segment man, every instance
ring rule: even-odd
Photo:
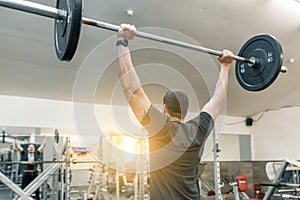
[[[163,100],[163,112],[161,112],[153,106],[144,91],[132,63],[130,52],[128,46],[128,40],[132,40],[136,34],[136,30],[134,26],[126,24],[122,24],[117,34],[117,42],[119,57],[119,78],[125,95],[133,112],[142,125],[146,128],[148,132],[150,151],[150,198],[156,200],[175,199],[173,200],[190,199],[200,200],[200,190],[198,184],[198,167],[205,141],[214,126],[214,122],[219,114],[226,96],[228,84],[228,76],[230,64],[233,60],[233,55],[229,50],[224,50],[222,56],[217,58],[221,64],[219,78],[214,93],[209,102],[205,104],[199,115],[185,123],[184,118],[187,114],[189,103],[187,95],[183,92],[179,90],[171,90],[166,93]]]
[[[46,145],[46,136],[43,137],[43,142],[36,151],[36,145],[31,143],[30,143],[27,148],[28,149],[24,149],[19,145],[18,140],[18,136],[16,136],[15,141],[15,145],[17,150],[20,152],[21,156],[21,161],[26,161],[30,162],[39,161],[40,159],[41,154],[43,151]],[[28,163],[30,164],[23,164],[23,167],[20,169],[23,169],[22,184],[21,188],[23,189],[33,181],[38,175],[41,169],[41,165],[39,164],[32,164]],[[36,195],[36,199],[38,200],[40,199],[39,194],[39,189],[37,189],[35,193]]]

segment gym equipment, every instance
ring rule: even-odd
[[[258,198],[249,198],[246,192],[248,189],[248,185],[247,181],[246,176],[242,175],[239,175],[234,178],[232,175],[233,182],[229,182],[225,177],[225,181],[231,186],[232,186],[233,190],[234,200],[255,200]]]
[[[268,183],[264,182],[258,183],[262,186],[268,186],[268,189],[265,196],[264,195],[264,200],[268,200],[273,198],[271,197],[275,196],[282,197],[282,199],[299,199],[298,193],[300,190],[300,162],[286,159],[282,162],[281,166],[278,170],[275,177],[272,181]]]
[[[5,143],[5,135],[6,137],[5,132],[6,134],[5,128],[2,128],[2,143]]]
[[[50,178],[52,178],[52,199],[63,199],[70,200],[69,195],[70,191],[70,187],[68,185],[70,174],[70,170],[68,170],[66,161],[61,163],[50,161],[53,162],[46,167],[44,169],[26,188],[22,189],[15,183],[4,174],[0,170],[0,181],[10,189],[13,193],[18,195],[20,197],[17,199],[23,199],[34,200],[30,195],[36,191],[40,187]],[[70,141],[68,137],[64,144],[59,147],[57,143],[52,143],[58,148],[54,148],[55,152],[54,154],[54,159],[61,160],[66,156],[67,161],[70,153],[65,147],[70,148]],[[58,176],[67,178],[66,180],[62,179],[58,180]],[[0,164],[10,164],[7,162],[1,162]],[[58,173],[63,171],[65,173]],[[28,164],[26,163],[19,163],[22,164]],[[10,163],[13,164],[14,162]]]
[[[219,154],[220,151],[218,143],[217,134],[215,128],[213,130],[213,144],[214,162],[214,182],[215,186],[214,190],[215,194],[215,199],[218,200],[223,200],[222,193],[221,194],[221,189],[223,186],[222,182],[221,181],[221,173],[220,169]]]
[[[99,160],[78,160],[74,159],[69,161],[65,160],[56,160],[50,161],[52,160],[36,161],[31,162],[29,161],[6,161],[0,162],[0,165],[4,165],[19,164],[28,164],[32,165],[36,164],[51,163],[65,163],[70,164],[70,163],[74,164],[87,163],[101,163],[101,161]]]
[[[0,0],[0,6],[18,10],[55,19],[54,36],[55,34],[55,46],[57,57],[63,61],[70,61],[73,57],[76,51],[80,34],[81,23],[87,25],[118,32],[120,28],[119,26],[87,18],[82,16],[82,0],[57,0],[56,8],[51,7],[23,0]],[[287,71],[286,67],[282,66],[283,54],[281,46],[274,36],[267,35],[257,35],[248,40],[242,48],[238,56],[234,55],[234,59],[238,61],[236,64],[236,74],[238,81],[243,88],[250,91],[259,91],[264,89],[271,85],[275,80],[280,72],[285,72]],[[137,31],[136,34],[139,37],[184,48],[217,56],[222,56],[222,52],[167,38],[143,32]]]
[[[272,183],[260,182],[260,185],[263,186],[272,186],[278,188],[285,187],[283,186],[288,187],[300,187],[300,184],[290,183],[281,182],[283,181],[281,180],[277,181],[276,183]]]
[[[285,194],[274,194],[275,197],[281,197],[279,198],[289,200],[292,199],[298,199],[299,200],[300,198],[300,196]]]
[[[282,63],[282,59],[283,55],[281,46],[277,40],[272,36],[264,34],[261,34],[253,37],[244,44],[238,55],[245,57],[250,57],[250,59],[256,60],[254,65],[250,65],[244,62],[238,61],[236,63],[236,76],[239,83],[244,89],[251,91],[258,91],[263,89],[269,86],[277,77],[281,70]]]
[[[59,133],[57,129],[55,129],[54,134],[54,139],[56,143],[59,143]]]

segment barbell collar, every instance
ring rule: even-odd
[[[288,70],[289,69],[285,66],[281,66],[281,68],[280,72],[282,73],[286,73]]]
[[[254,68],[258,67],[260,62],[258,58],[254,57],[250,57],[252,58],[249,58],[249,62],[247,62],[249,66]]]
[[[53,7],[48,6],[32,2],[23,0],[0,0],[0,6],[25,12],[38,15],[56,19],[65,19],[67,16],[67,11],[65,10],[57,9]]]

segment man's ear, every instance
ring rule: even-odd
[[[168,114],[168,109],[164,103],[163,105],[163,112],[164,114]]]

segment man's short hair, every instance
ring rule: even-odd
[[[163,99],[163,102],[167,108],[170,115],[170,116],[175,117],[182,119],[184,119],[187,113],[189,105],[189,100],[187,96],[183,91],[176,89],[172,90],[167,91]]]
[[[28,143],[28,149],[30,145],[33,145],[35,147],[37,146],[33,143]]]

